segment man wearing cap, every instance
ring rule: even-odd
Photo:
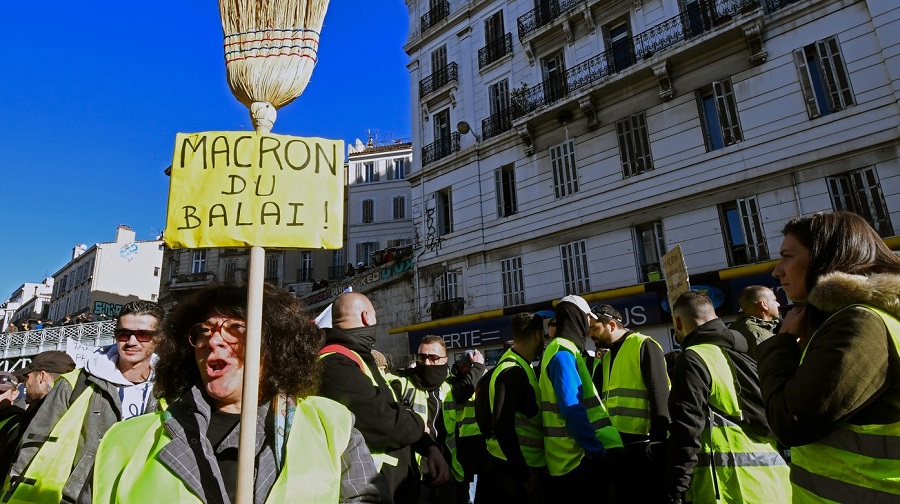
[[[582,356],[588,334],[589,320],[596,319],[585,300],[579,296],[568,295],[556,305],[557,333],[545,350],[542,358],[539,382],[546,462],[549,473],[549,494],[555,496],[558,502],[584,502],[588,501],[607,502],[607,493],[596,491],[607,487],[601,479],[611,473],[604,466],[604,457],[623,447],[621,436],[613,426],[593,384],[590,373]]]
[[[73,371],[76,366],[74,360],[63,351],[54,350],[40,353],[33,358],[29,364],[17,372],[18,379],[25,384],[25,397],[27,408],[21,422],[21,430],[25,430],[36,415],[57,378],[63,374]]]
[[[19,382],[14,375],[5,371],[0,371],[0,478],[4,478],[9,471],[11,465],[15,459],[15,455],[17,451],[20,428],[20,420],[24,412],[21,408],[12,404],[19,394],[18,386]]]
[[[653,338],[625,328],[621,313],[610,305],[603,304],[593,308],[592,312],[597,318],[590,330],[590,336],[597,346],[610,349],[602,357],[593,381],[598,388],[613,424],[619,432],[626,447],[620,463],[621,474],[613,480],[618,502],[659,502],[664,496],[663,481],[666,453],[665,448],[669,419],[667,403],[670,389],[662,347]]]
[[[57,381],[22,437],[22,447],[10,475],[10,486],[4,489],[1,501],[5,503],[44,502],[90,502],[90,482],[95,454],[101,438],[114,423],[155,410],[157,404],[152,392],[152,366],[159,324],[165,314],[158,304],[145,301],[134,301],[126,304],[120,312],[115,331],[116,344],[101,348],[95,356],[87,361],[84,368],[63,375]]]

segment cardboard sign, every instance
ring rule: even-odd
[[[674,301],[683,293],[690,291],[690,286],[688,274],[684,260],[683,254],[679,244],[663,256],[661,262],[662,269],[665,276],[667,291],[667,295],[670,307],[674,306]]]
[[[171,175],[165,242],[174,248],[243,247],[338,249],[342,247],[343,209],[343,142],[318,138],[306,138],[251,132],[207,132],[177,135]]]

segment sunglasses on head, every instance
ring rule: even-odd
[[[426,361],[434,363],[446,358],[446,356],[443,356],[434,354],[419,353],[417,356],[417,361],[421,363],[425,363]]]
[[[117,341],[122,342],[129,341],[133,335],[139,343],[144,343],[151,341],[158,332],[154,330],[139,330],[123,328],[117,328],[114,333]]]

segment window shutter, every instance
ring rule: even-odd
[[[816,41],[815,45],[817,57],[826,88],[826,97],[832,111],[837,111],[843,109],[841,97],[838,87],[832,58],[830,56],[830,51],[826,40]]]
[[[821,112],[818,107],[809,72],[809,67],[807,63],[805,53],[803,49],[794,50],[794,57],[802,92],[809,117],[812,119],[820,116]]]
[[[504,217],[504,197],[502,179],[502,169],[498,169],[494,171],[495,186],[497,206],[497,213],[498,217]]]
[[[741,140],[741,135],[737,117],[736,102],[734,98],[732,86],[730,80],[725,80],[721,81],[713,81],[712,86],[715,98],[720,127],[725,145],[730,145]]]

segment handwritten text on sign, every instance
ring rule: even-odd
[[[343,141],[248,132],[206,132],[177,135],[172,168],[165,238],[168,245],[175,248],[232,247],[313,248],[339,249],[342,245],[343,211]]]
[[[670,251],[662,257],[662,269],[665,276],[669,306],[673,306],[677,297],[683,293],[690,291],[690,287],[689,278],[682,251],[679,243]]]

